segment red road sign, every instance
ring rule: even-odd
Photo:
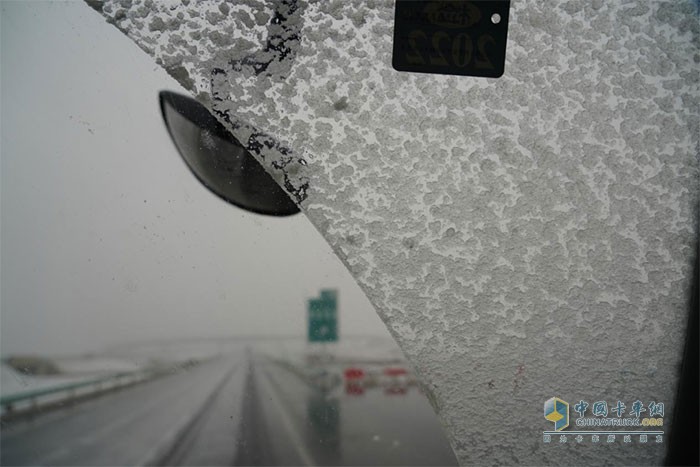
[[[354,380],[363,379],[365,375],[365,373],[361,368],[357,368],[351,367],[352,368],[347,368],[344,372],[345,379],[348,380]]]
[[[389,376],[402,376],[407,375],[407,371],[405,368],[395,367],[389,367],[384,369],[384,375]]]

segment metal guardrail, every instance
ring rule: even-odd
[[[156,373],[152,371],[138,371],[134,372],[123,372],[83,381],[71,382],[49,387],[21,392],[0,397],[0,405],[3,417],[15,413],[18,405],[22,405],[21,412],[37,410],[45,405],[66,402],[78,398],[92,395],[126,386],[148,379]],[[87,388],[92,390],[80,393],[82,389]]]
[[[114,373],[87,380],[64,383],[54,386],[25,391],[0,397],[0,420],[4,422],[12,418],[32,414],[41,410],[60,407],[65,404],[71,404],[81,399],[87,399],[109,391],[113,391],[155,378],[165,376],[201,363],[200,360],[190,359],[182,362],[175,362],[165,366],[161,365],[135,371]]]

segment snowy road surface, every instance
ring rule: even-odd
[[[141,465],[154,464],[177,465],[456,465],[456,460],[426,398],[416,386],[400,381],[345,381],[337,373],[338,365],[321,370],[317,367],[283,364],[282,355],[272,355],[267,347],[264,352],[242,347],[239,351],[217,357],[192,368],[69,407],[4,425],[0,437],[1,465]],[[323,374],[322,380],[310,380],[308,374]]]

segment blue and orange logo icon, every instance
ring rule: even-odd
[[[555,425],[555,431],[561,431],[569,426],[569,404],[555,396],[544,403],[544,418],[554,423]]]

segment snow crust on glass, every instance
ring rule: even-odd
[[[667,441],[605,447],[569,440],[566,446],[543,444],[542,431],[553,429],[541,412],[544,401],[555,396],[572,404],[581,401],[665,401],[665,431],[669,433],[688,307],[698,199],[698,15],[691,1],[606,2],[521,0],[512,3],[504,77],[497,79],[399,73],[392,68],[393,1],[312,1],[166,2],[146,0],[87,1],[132,39],[215,113],[273,174],[348,267],[415,368],[462,464],[497,464],[645,464],[662,462]]]

